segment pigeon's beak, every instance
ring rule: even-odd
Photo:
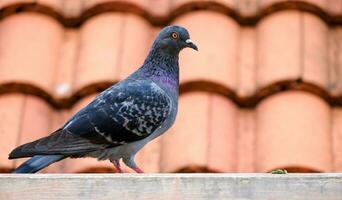
[[[195,50],[198,51],[198,47],[195,45],[191,39],[188,39],[184,42],[186,42],[186,46]]]

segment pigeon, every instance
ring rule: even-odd
[[[184,48],[188,47],[198,51],[197,47],[191,39],[187,30],[182,26],[172,25],[163,28],[156,38],[142,66],[126,78],[113,85],[99,94],[94,100],[79,111],[73,116],[61,127],[47,136],[22,145],[14,149],[9,155],[9,159],[32,157],[13,171],[13,173],[35,173],[51,164],[67,158],[74,158],[91,157],[100,160],[109,160],[114,166],[117,172],[123,173],[120,165],[120,161],[138,173],[143,173],[134,160],[136,153],[146,144],[162,134],[172,126],[176,117],[178,106],[179,80],[179,52]]]

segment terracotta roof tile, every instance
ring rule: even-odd
[[[24,103],[24,106],[22,110],[22,119],[20,137],[19,143],[21,144],[29,142],[41,137],[44,137],[48,135],[48,133],[52,131],[51,122],[53,118],[53,111],[50,106],[43,101],[39,98],[30,96],[26,96]]]
[[[322,9],[327,9],[327,8],[329,4],[329,0],[300,0],[299,2],[303,3],[307,3],[304,5],[310,4],[308,5],[313,5]],[[278,3],[285,3],[288,1],[286,0],[261,0],[260,2],[260,6],[263,7],[271,6]],[[341,1],[339,0],[332,0],[330,3],[330,4],[334,2]]]
[[[69,0],[34,0],[35,3],[45,5],[51,7],[60,12],[62,11],[65,6],[64,7],[65,2],[71,1]]]
[[[76,69],[77,78],[75,80],[75,88],[78,89],[95,82],[112,80],[117,73],[118,69],[117,67],[119,60],[119,53],[122,46],[121,39],[122,41],[122,29],[124,25],[124,18],[123,14],[117,13],[118,14],[107,13],[95,17],[91,19],[81,27],[79,38],[79,50],[78,61]],[[100,65],[101,69],[99,70]]]
[[[1,171],[4,169],[12,169],[14,166],[14,160],[8,160],[8,154],[12,149],[18,145],[21,130],[22,114],[25,99],[24,95],[13,94],[11,95],[7,95],[0,98],[0,116],[1,120],[0,139],[1,143],[0,160],[0,165]]]
[[[36,0],[4,0],[0,1],[0,7],[4,7],[12,4],[21,3],[32,3]]]
[[[85,1],[69,0],[57,0],[58,2],[62,2],[62,9],[61,11],[64,16],[69,16],[71,18],[76,18],[81,15],[83,7]]]
[[[4,20],[0,23],[1,28],[0,33],[0,50],[2,53],[0,60],[0,78],[2,83],[11,82],[19,82],[30,83],[44,89],[44,90],[51,91],[54,70],[58,59],[59,47],[62,37],[62,29],[58,23],[52,19],[41,15],[29,13],[25,13],[9,17]]]
[[[160,159],[161,153],[160,155],[161,149],[161,138],[157,138],[146,145],[142,150],[137,153],[136,158],[136,162],[144,171],[149,173],[151,172],[155,173],[160,172]],[[133,171],[130,169],[126,168],[126,171]]]
[[[301,39],[300,35],[301,27],[301,16],[300,12],[294,11],[288,11],[276,13],[266,18],[259,23],[257,27],[257,87],[263,87],[268,84],[270,84],[279,80],[299,78],[301,67],[300,59],[301,53]]]
[[[145,147],[137,156],[137,162],[148,172],[172,172],[176,171],[199,172],[209,171],[240,172],[263,172],[282,167],[292,171],[302,172],[319,171],[342,171],[339,127],[342,87],[340,76],[342,57],[341,42],[342,0],[306,0],[298,1],[276,0],[248,1],[218,0],[213,1],[193,0],[146,0],[142,1],[134,0],[125,1],[111,0],[1,0],[0,5],[0,115],[7,126],[0,126],[0,138],[6,138],[6,143],[0,143],[0,171],[8,170],[22,161],[7,161],[7,154],[11,149],[20,144],[47,134],[60,126],[74,113],[93,98],[96,93],[125,77],[141,65],[157,32],[164,26],[170,24],[179,24],[188,28],[200,51],[185,50],[180,56],[181,74],[181,92],[179,112],[175,126],[165,135]],[[98,162],[94,159],[69,160],[48,167],[44,172],[113,172],[112,163]]]
[[[97,169],[102,169],[95,172],[99,172],[115,172],[115,169],[112,164],[108,161],[97,161],[96,159],[92,158],[72,159],[69,158],[61,162],[63,162],[64,163],[60,163],[62,170],[63,173],[89,173],[93,172]]]
[[[84,9],[88,9],[92,7],[96,6],[102,3],[123,2],[119,0],[86,0],[84,3]],[[149,3],[150,0],[126,0],[125,3],[131,4],[137,6],[147,9],[148,9]]]
[[[181,82],[183,82],[198,79],[216,82],[234,89],[237,87],[237,76],[236,59],[237,57],[236,52],[239,29],[238,25],[232,20],[214,12],[206,11],[199,11],[201,12],[196,12],[183,16],[173,23],[182,25],[188,28],[191,34],[191,38],[199,47],[199,52],[195,54],[192,50],[185,50],[180,60],[181,70],[182,75],[181,78]],[[203,30],[203,27],[206,27],[206,34],[202,34]],[[225,28],[217,29],[218,26]],[[223,43],[227,45],[219,45]]]
[[[206,166],[213,170],[224,171],[235,171],[234,161],[235,157],[234,151],[235,135],[236,131],[234,127],[234,120],[235,114],[231,111],[236,111],[236,107],[229,102],[225,101],[220,97],[207,93],[192,93],[181,96],[179,107],[179,113],[174,126],[168,133],[162,136],[161,163],[161,171],[166,172],[176,171],[186,166],[196,165],[199,166]],[[176,145],[180,148],[175,149]]]
[[[208,130],[207,149],[207,160],[206,166],[210,169],[217,171],[226,172],[236,172],[237,148],[237,119],[238,109],[235,104],[229,101],[225,98],[221,96],[210,94],[210,101],[208,117],[208,125],[207,132]],[[187,134],[184,130],[182,134]],[[193,122],[194,126],[197,122]]]
[[[208,126],[210,95],[205,93],[192,93],[181,96],[179,104],[179,111],[175,124],[168,133],[162,136],[161,163],[161,172],[167,172],[176,171],[179,169],[189,165],[195,165],[206,166],[207,164]],[[194,116],[196,116],[196,124],[194,121]],[[191,141],[191,145],[189,145],[189,141]]]
[[[147,5],[150,12],[157,16],[165,16],[169,14],[170,12],[171,6],[171,2],[173,1],[167,0],[149,0]]]
[[[20,133],[19,138],[16,145],[22,144],[33,141],[39,138],[47,136],[52,131],[51,127],[52,111],[51,107],[39,98],[30,96],[26,96],[24,101],[22,110],[21,115],[22,113],[20,128]],[[20,159],[15,161],[16,166],[18,166],[27,159]]]
[[[342,148],[342,109],[340,108],[336,108],[332,110],[332,118],[333,116],[332,123],[332,133],[333,149],[334,171],[337,172],[342,172],[342,154],[341,156]]]
[[[312,82],[325,88],[327,87],[328,83],[329,74],[328,57],[328,26],[317,17],[313,15],[309,14],[303,14],[302,19],[302,43],[303,47],[302,48],[302,67],[303,79],[307,81]]]
[[[254,28],[242,28],[239,34],[239,43],[237,49],[238,49],[237,56],[237,62],[236,64],[238,68],[238,78],[237,82],[238,82],[237,94],[240,96],[250,96],[255,94],[256,84],[256,47],[256,32]]]
[[[63,40],[60,46],[60,50],[58,63],[57,68],[55,72],[54,82],[53,95],[58,98],[68,97],[71,96],[74,91],[73,86],[74,78],[76,71],[77,58],[78,54],[77,52],[79,47],[79,41],[78,32],[74,30],[66,30],[63,36]]]
[[[298,1],[276,0],[253,1],[247,0],[236,1],[230,0],[214,0],[210,1],[200,0],[179,0],[175,1],[167,0],[145,0],[141,1],[133,0],[124,1],[114,0],[40,0],[5,0],[0,2],[0,6],[6,9],[5,14],[14,14],[11,12],[32,11],[44,13],[54,17],[66,26],[78,26],[86,20],[95,15],[110,11],[121,11],[134,13],[141,16],[153,24],[164,25],[179,16],[197,10],[210,10],[228,15],[232,17],[241,24],[254,24],[265,16],[281,10],[290,10],[295,9],[316,14],[328,23],[341,23],[339,17],[342,13],[341,0],[304,0]]]
[[[129,14],[125,14],[124,22],[121,39],[120,55],[119,53],[120,58],[117,66],[119,70],[117,78],[122,79],[126,77],[133,72],[142,65],[147,54],[153,41],[155,36],[155,32],[150,25],[146,21],[139,17],[135,15]]]
[[[307,168],[316,171],[327,172],[332,170],[331,138],[330,134],[331,128],[330,117],[330,107],[322,100],[310,94],[301,92],[286,92],[272,96],[259,104],[256,111],[257,117],[257,152],[256,165],[258,173],[272,170],[276,168],[285,168],[290,166]]]
[[[236,1],[232,0],[212,0],[208,1],[211,3],[215,3],[221,5],[223,5],[227,7],[235,8],[237,3]],[[191,4],[195,4],[193,5],[199,4],[203,2],[204,3],[209,2],[206,0],[174,0],[173,3],[174,7],[177,3],[178,5]]]
[[[328,0],[328,9],[331,13],[335,15],[340,14],[342,13],[342,1],[340,0]]]
[[[237,116],[237,124],[236,145],[235,143],[236,148],[235,153],[236,151],[236,172],[255,172],[255,155],[257,147],[256,144],[256,119],[255,112],[251,110],[247,109],[240,109]]]
[[[259,7],[259,2],[257,1],[243,0],[239,0],[241,1],[235,1],[237,5],[235,6],[238,12],[243,16],[252,16],[257,14]]]
[[[341,50],[342,42],[342,28],[336,28],[331,30],[329,40],[329,61],[330,75],[329,73],[330,83],[329,88],[333,94],[337,95],[342,93],[342,79],[341,81],[340,76],[342,69],[342,48]]]

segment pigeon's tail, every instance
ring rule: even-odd
[[[38,156],[34,156],[30,159],[25,162],[13,171],[12,173],[34,173],[48,166],[53,163],[63,159],[67,156],[61,155],[36,155]]]

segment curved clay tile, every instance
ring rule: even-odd
[[[329,82],[328,77],[329,79],[328,46],[328,28],[326,24],[319,18],[311,14],[302,13],[302,29],[303,33],[302,38],[302,60],[303,69],[302,74],[304,80],[318,85],[324,88],[327,88]]]
[[[152,31],[149,25],[142,18],[129,14],[109,13],[111,14],[104,14],[93,18],[82,26],[79,38],[78,61],[76,69],[75,90],[79,89],[87,85],[98,82],[109,81],[117,81],[124,78],[141,66],[148,52],[149,47],[152,42]]]
[[[316,171],[327,172],[332,170],[331,122],[331,116],[330,107],[323,101],[319,98],[310,94],[302,92],[285,92],[269,97],[259,104],[256,110],[257,117],[256,160],[256,168],[258,172],[266,172],[276,168],[298,166],[311,169]]]
[[[0,8],[2,8],[8,6],[12,4],[21,3],[33,3],[36,1],[34,0],[1,0],[0,3]]]
[[[205,166],[189,165],[191,166],[186,166],[182,168],[175,171],[173,172],[176,173],[219,173],[219,171],[216,171]]]
[[[270,0],[258,1],[242,0],[238,1],[228,0],[213,0],[209,1],[205,0],[179,0],[175,1],[167,0],[129,0],[127,1],[115,0],[26,0],[2,0],[0,3],[0,8],[4,8],[0,17],[3,17],[15,14],[19,12],[28,12],[26,11],[41,13],[53,17],[62,24],[67,27],[78,27],[94,16],[108,12],[122,12],[135,14],[140,16],[155,26],[164,26],[168,24],[176,18],[185,14],[198,10],[209,10],[223,14],[228,17],[232,17],[237,23],[248,26],[256,24],[265,17],[279,11],[288,10],[298,10],[311,13],[319,17],[328,24],[332,25],[341,24],[342,4],[340,0],[309,0],[303,1]]]
[[[331,14],[336,15],[341,14],[342,12],[342,1],[340,0],[330,0],[332,1],[327,1],[329,2],[328,5],[328,9]]]
[[[323,10],[328,8],[329,0],[300,0],[296,2],[301,2],[318,7]],[[274,5],[274,4],[281,3],[285,3],[289,1],[285,0],[261,0],[260,3],[260,7],[263,8]],[[332,2],[334,1],[336,2],[340,0],[332,0]]]
[[[81,14],[83,10],[83,6],[84,0],[83,1],[77,0],[64,0],[63,2],[63,6],[62,11],[63,15],[70,18],[76,18],[81,15]]]
[[[237,55],[238,77],[237,83],[238,87],[236,92],[240,96],[250,96],[255,94],[256,84],[256,47],[256,33],[255,28],[241,28],[241,32],[239,33],[239,37],[238,41],[239,43]]]
[[[207,166],[219,171],[233,171],[235,158],[234,149],[235,129],[233,125],[236,110],[235,106],[221,97],[208,93],[192,92],[181,96],[180,98],[178,115],[175,124],[170,131],[162,136],[160,162],[161,172],[172,172],[187,166],[193,165],[202,166]]]
[[[123,29],[125,25],[124,15],[120,13],[107,13],[92,18],[89,20],[80,28],[79,39],[78,59],[76,68],[74,83],[75,90],[77,90],[92,83],[102,81],[113,81],[115,76],[117,78],[118,70],[118,65],[120,61],[122,47]]]
[[[335,28],[330,30],[329,43],[329,66],[330,70],[329,79],[330,82],[329,87],[330,92],[335,95],[340,94],[342,94],[342,78],[341,80],[342,72],[342,48],[341,50],[342,44],[342,29],[341,27],[337,27]]]
[[[209,114],[208,118],[209,122],[208,135],[209,133],[208,144],[207,148],[208,160],[206,166],[211,169],[223,172],[236,172],[237,154],[237,123],[238,109],[235,104],[230,101],[222,96],[211,94],[210,97]]]
[[[239,109],[237,117],[237,123],[236,146],[236,158],[237,156],[236,163],[236,172],[255,172],[255,154],[256,146],[255,142],[256,136],[256,130],[255,111],[250,109]]]
[[[130,14],[124,14],[124,21],[125,23],[122,32],[121,42],[120,53],[119,52],[120,59],[116,67],[120,68],[117,79],[123,79],[136,70],[142,65],[147,55],[157,33],[155,35],[151,26],[142,18],[138,16]]]
[[[84,3],[83,7],[84,9],[88,9],[92,7],[96,6],[100,4],[108,3],[119,2],[119,3],[124,1],[116,0],[85,0]],[[125,3],[134,4],[132,5],[138,6],[145,9],[149,7],[150,0],[126,0]],[[164,1],[166,0],[162,0]]]
[[[257,15],[259,10],[259,1],[241,0],[240,1],[236,1],[236,4],[237,10],[241,16],[248,16],[248,17]]]
[[[161,148],[161,160],[160,162],[161,172],[172,172],[189,165],[193,165],[206,166],[208,157],[207,148],[209,135],[208,134],[209,123],[208,125],[209,116],[210,94],[194,92],[180,96],[178,113],[175,124],[173,126],[169,131],[162,136]]]
[[[40,14],[28,13],[14,15],[3,20],[0,24],[0,49],[1,53],[0,64],[0,77],[1,83],[10,82],[21,82],[33,84],[47,91],[51,92],[53,84],[54,75],[57,65],[60,45],[62,38],[63,29],[55,20]]]
[[[342,153],[341,155],[342,149],[342,109],[340,108],[335,108],[333,109],[332,120],[332,134],[333,150],[334,170],[334,172],[342,172]]]
[[[138,166],[146,172],[150,173],[151,172],[156,173],[160,171],[160,161],[161,143],[161,139],[160,137],[150,142],[137,153],[136,158],[136,162]],[[127,170],[129,170],[128,167]]]
[[[95,172],[99,171],[95,169],[110,169],[115,170],[114,166],[108,160],[104,161],[98,161],[97,159],[93,158],[82,158],[76,159],[68,158],[53,165],[59,165],[59,171],[60,169],[62,173],[79,173],[88,172],[88,173]],[[95,170],[93,171],[90,170]]]
[[[200,11],[187,14],[177,19],[173,24],[178,24],[184,26],[189,30],[192,39],[198,46],[200,51],[196,52],[190,49],[187,49],[182,52],[180,56],[181,76],[181,82],[198,79],[203,80],[209,80],[217,82],[235,90],[237,86],[237,77],[238,73],[237,66],[237,54],[239,27],[235,21],[221,14],[210,11]]]
[[[73,81],[76,71],[76,67],[75,65],[77,60],[79,44],[79,38],[78,31],[69,29],[64,32],[63,39],[60,49],[59,57],[58,66],[55,72],[53,91],[53,96],[56,98],[66,98],[71,96],[75,92],[77,92],[73,90]]]
[[[149,0],[147,1],[150,3],[146,4],[148,8],[147,8],[152,14],[152,15],[156,16],[160,18],[162,18],[167,15],[170,14],[171,10],[171,4],[172,0]]]
[[[209,1],[205,0],[173,0],[171,1],[172,7],[171,5],[172,9],[178,9],[176,8],[187,6],[196,8],[197,4],[201,4],[202,5],[206,3],[211,4],[215,3],[219,5],[222,5],[227,7],[232,8],[236,7],[236,1],[232,0],[213,0]]]
[[[34,2],[38,4],[41,4],[45,6],[48,6],[59,12],[62,12],[64,8],[66,8],[65,4],[67,4],[65,3],[71,0],[35,0]],[[75,2],[80,0],[74,0]]]
[[[295,79],[299,78],[301,71],[301,46],[302,42],[301,33],[301,14],[297,11],[284,11],[282,12],[276,13],[263,19],[257,26],[257,69],[256,73],[257,77],[257,87],[260,88],[277,81],[289,79]]]
[[[85,168],[87,169],[82,169],[82,171],[77,171],[77,173],[115,173],[115,168],[111,167],[98,167],[94,166],[96,167]]]
[[[0,139],[1,143],[0,145],[1,149],[0,154],[0,169],[13,169],[16,161],[8,160],[8,154],[17,146],[20,137],[22,117],[22,113],[25,103],[25,96],[18,94],[10,94],[12,95],[1,96],[0,99]]]
[[[103,8],[107,8],[108,10],[108,5],[112,5],[112,7],[116,7],[116,9],[120,10],[126,10],[139,13],[140,12],[144,12],[143,15],[146,12],[152,15],[160,17],[163,17],[169,14],[170,14],[170,8],[171,0],[128,0],[124,1],[118,0],[86,0],[84,5],[84,9],[90,9],[103,6]]]
[[[21,116],[16,116],[21,118],[20,130],[20,134],[17,146],[25,143],[33,141],[46,136],[50,134],[52,130],[51,129],[51,123],[53,115],[53,111],[51,107],[45,102],[40,99],[41,98],[30,96],[26,96],[25,99],[23,108],[21,110]],[[17,166],[27,159],[20,159],[16,161],[16,166]]]

